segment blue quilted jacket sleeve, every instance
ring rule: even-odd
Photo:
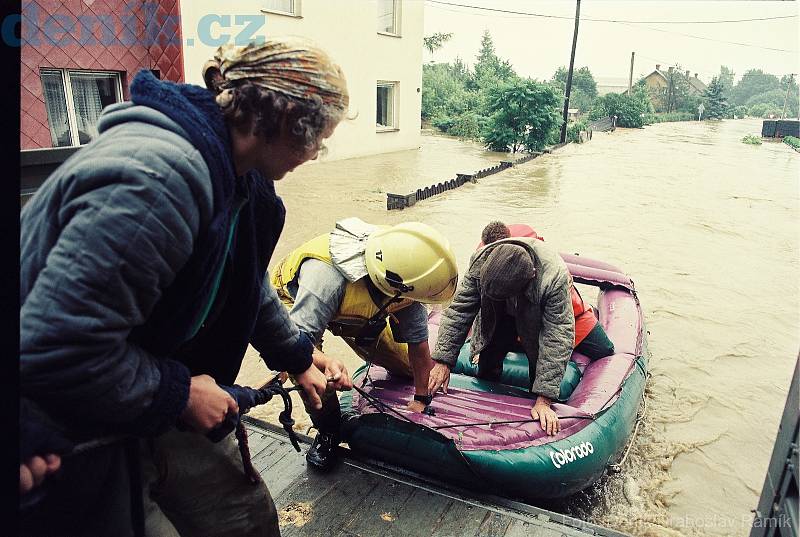
[[[179,134],[145,121],[112,128],[61,166],[44,184],[21,213],[20,318],[20,378],[22,395],[33,398],[55,416],[134,434],[156,434],[175,422],[187,405],[190,376],[187,368],[175,360],[155,356],[127,340],[132,329],[145,321],[162,294],[188,259],[200,227],[211,212],[211,194],[207,168],[200,154]]]

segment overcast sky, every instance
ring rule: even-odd
[[[735,72],[737,80],[745,70],[756,67],[777,75],[800,72],[798,2],[784,1],[582,0],[575,67],[588,66],[596,78],[627,79],[630,66],[631,51],[635,51],[634,80],[652,71],[657,63],[666,66],[678,63],[707,82],[718,73],[720,65],[727,65]],[[425,0],[425,36],[440,32],[453,32],[452,39],[432,55],[424,50],[424,61],[452,61],[457,55],[472,66],[478,51],[483,30],[490,30],[499,57],[510,60],[518,74],[548,80],[559,65],[568,65],[574,27],[575,1],[497,0]],[[789,19],[718,24],[658,24],[664,21],[712,21],[785,16]],[[446,5],[442,3],[459,4],[566,17],[562,19],[499,13]],[[647,24],[627,24],[591,21],[586,19],[611,19],[625,21],[647,21]],[[745,43],[748,47],[724,42]]]

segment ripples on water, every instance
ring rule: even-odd
[[[648,411],[623,472],[554,508],[637,535],[748,535],[751,514],[761,489],[797,352],[800,321],[798,280],[800,155],[783,144],[742,145],[743,135],[760,132],[760,120],[741,120],[718,123],[664,123],[637,130],[596,133],[588,144],[566,146],[556,152],[425,201],[407,210],[387,212],[385,192],[404,193],[495,164],[508,155],[484,152],[479,146],[439,136],[424,136],[421,149],[343,161],[314,163],[300,168],[277,186],[288,208],[287,224],[273,261],[307,239],[330,230],[337,219],[356,215],[369,222],[391,224],[408,220],[421,220],[441,230],[451,241],[463,270],[484,226],[490,219],[529,223],[556,249],[595,257],[622,267],[635,281],[645,312],[650,344],[652,377],[647,389]],[[238,380],[254,385],[263,380],[268,372],[251,351]],[[329,336],[326,351],[343,357],[353,371],[360,362],[346,346]],[[274,420],[277,414],[272,406],[259,416]],[[309,426],[308,419],[297,412],[301,427]]]

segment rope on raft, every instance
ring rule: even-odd
[[[510,420],[500,420],[496,421],[480,422],[457,424],[450,424],[431,427],[432,429],[437,430],[447,428],[475,426],[482,426],[486,425],[490,426],[495,425],[517,423],[531,423],[540,421],[539,419],[529,418],[530,419]],[[557,416],[559,420],[562,419],[587,419],[592,420],[596,419],[596,416],[592,414],[584,414],[578,415]]]
[[[528,423],[537,422],[540,420],[531,418],[526,419],[479,422],[470,423],[448,424],[436,426],[428,426],[415,422],[379,399],[370,394],[363,389],[366,385],[367,380],[372,380],[368,378],[369,364],[361,387],[354,385],[353,388],[371,405],[380,413],[388,413],[387,410],[404,420],[415,425],[420,426],[437,431],[441,429],[450,428],[476,426],[490,426],[503,424],[520,423]],[[559,419],[565,419],[571,418],[595,420],[596,416],[592,414],[586,414],[582,415],[559,416]]]
[[[353,387],[364,399],[381,413],[387,413],[386,410],[398,416],[402,419],[416,425],[422,425],[416,423],[409,418],[382,401],[381,401],[364,390],[354,385]]]
[[[625,462],[634,443],[640,425],[646,416],[647,408],[647,401],[645,396],[645,392],[643,389],[642,396],[642,410],[637,417],[633,431],[625,451],[621,459],[616,463],[608,465],[608,470],[613,473],[619,473],[622,471],[622,467]],[[647,375],[648,380],[652,375],[648,370]]]

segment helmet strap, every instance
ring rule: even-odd
[[[367,320],[359,331],[359,333],[356,337],[356,343],[363,346],[371,346],[377,342],[377,337],[384,329],[386,325],[386,319],[388,315],[386,310],[394,303],[402,300],[401,293],[397,292],[394,296],[385,301],[379,308],[377,312]]]

